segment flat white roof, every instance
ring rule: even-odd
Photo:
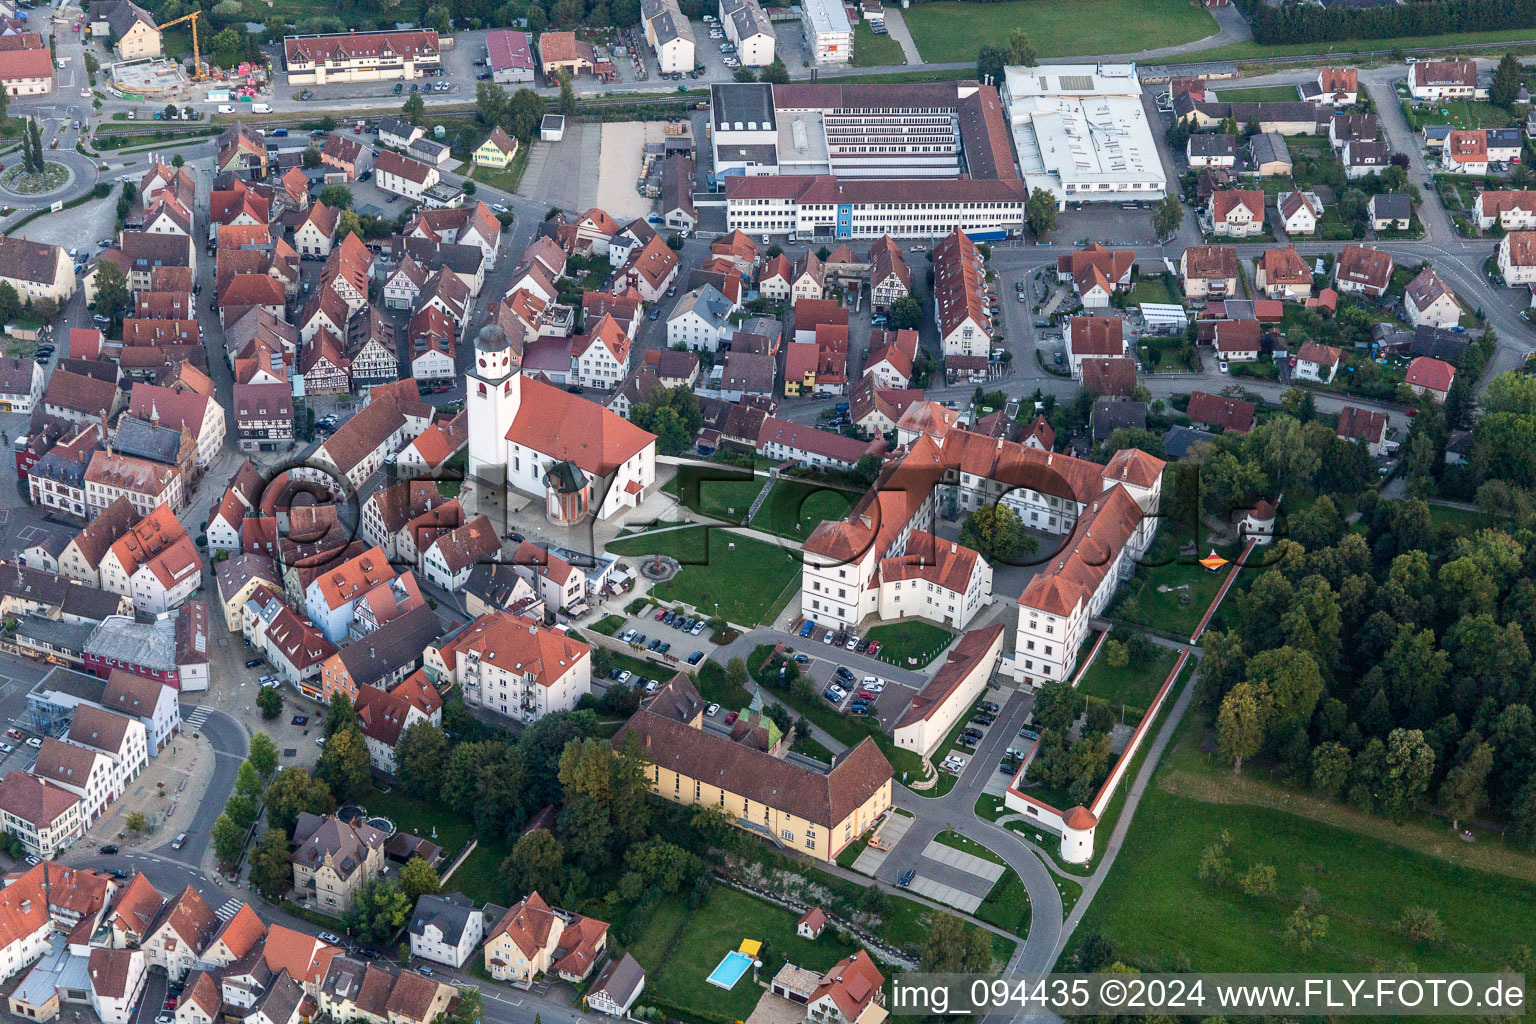
[[[809,20],[812,30],[818,35],[832,33],[851,33],[853,30],[841,0],[801,0],[805,18]]]
[[[1110,185],[1134,182],[1153,182],[1153,189],[1167,187],[1154,136],[1142,106],[1134,65],[1084,65],[1005,68],[1004,98],[1022,173],[1027,180],[1053,178],[1082,192],[1097,183]]]

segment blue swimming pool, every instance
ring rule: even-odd
[[[738,951],[733,951],[727,954],[706,979],[709,983],[727,990],[731,990],[753,963],[753,957]]]

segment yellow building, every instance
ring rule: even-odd
[[[738,740],[702,728],[704,703],[686,675],[679,674],[639,709],[613,739],[616,749],[638,741],[655,795],[682,803],[718,808],[740,826],[821,861],[830,862],[891,807],[893,769],[872,739],[863,740],[826,772],[779,758]]]
[[[507,134],[500,126],[496,126],[485,141],[476,150],[473,157],[475,165],[497,169],[503,169],[509,165],[517,153],[518,142]]]

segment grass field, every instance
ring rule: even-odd
[[[626,555],[662,554],[678,559],[683,567],[673,579],[657,585],[649,593],[660,602],[681,601],[689,604],[705,615],[719,614],[734,623],[751,624],[771,622],[789,586],[799,580],[800,564],[790,552],[761,541],[702,526],[623,538],[607,545],[611,553]]]
[[[1178,657],[1174,650],[1158,646],[1152,657],[1139,663],[1133,661],[1122,668],[1111,668],[1102,649],[1078,685],[1079,692],[1105,700],[1117,709],[1123,705],[1145,713]],[[1115,639],[1124,641],[1124,630]]]
[[[1127,296],[1127,305],[1138,305],[1142,303],[1182,305],[1182,297],[1172,290],[1160,275],[1154,277],[1139,277],[1134,280],[1132,287]]]
[[[826,485],[782,477],[776,482],[750,524],[755,529],[793,540],[804,540],[821,521],[841,519],[859,496],[855,492],[832,488]]]
[[[863,67],[900,65],[906,63],[905,55],[899,43],[888,35],[878,35],[873,32],[868,21],[861,19],[855,24],[853,65]]]
[[[737,949],[743,939],[750,938],[764,941],[762,979],[771,978],[786,958],[807,969],[824,971],[856,949],[837,940],[833,929],[828,929],[813,943],[794,934],[797,915],[725,886],[715,885],[700,908],[688,916],[668,956],[648,980],[647,989],[656,996],[689,1009],[725,1015],[730,1020],[744,1020],[754,1008],[765,990],[754,984],[750,971],[728,991],[706,982],[706,978],[728,951]],[[663,930],[672,916],[658,913],[636,944],[649,955],[659,940],[651,937],[659,916]],[[651,972],[652,966],[637,954],[637,960]]]
[[[510,890],[508,877],[501,867],[510,853],[510,845],[482,841],[465,861],[452,875],[446,888],[460,892],[481,904],[488,903],[506,906],[513,895]]]
[[[1249,777],[1236,777],[1197,749],[1206,724],[1193,713],[1186,718],[1138,810],[1124,848],[1076,935],[1098,930],[1113,939],[1127,962],[1181,963],[1188,970],[1377,971],[1411,960],[1419,971],[1500,969],[1530,936],[1529,924],[1536,909],[1536,885],[1526,878],[1481,871],[1452,861],[1480,856],[1485,844],[1462,845],[1442,826],[1430,841],[1412,824],[1404,828]],[[1276,893],[1252,897],[1200,881],[1195,874],[1202,850],[1225,830],[1231,834],[1229,854],[1236,872],[1258,862],[1277,870]],[[1303,954],[1284,941],[1285,922],[1306,894],[1330,920],[1327,937]],[[1436,910],[1446,925],[1447,940],[1414,942],[1396,932],[1395,921],[1412,905]],[[1273,805],[1257,806],[1249,801],[1258,790],[1272,790]],[[1313,809],[1315,803],[1334,809],[1321,819]],[[1501,851],[1531,867],[1533,859]]]
[[[1330,43],[1311,42],[1280,45],[1263,45],[1252,42],[1235,43],[1198,52],[1198,59],[1202,61],[1235,61],[1282,57],[1339,54],[1343,55],[1367,52],[1388,52],[1395,48],[1409,49],[1442,47],[1450,49],[1476,43],[1519,42],[1536,41],[1536,30],[1528,29],[1501,30],[1373,39],[1344,40]]]
[[[438,805],[430,804],[407,796],[397,788],[387,793],[371,791],[361,802],[370,816],[381,815],[390,818],[401,830],[428,838],[443,848],[446,857],[452,858],[473,836],[473,826],[471,822]],[[435,827],[437,838],[432,838]]]
[[[953,633],[941,627],[917,620],[907,620],[869,628],[866,636],[882,644],[876,659],[904,668],[922,667],[931,661],[953,640]]]
[[[1222,102],[1294,102],[1300,98],[1296,86],[1282,86],[1221,89],[1217,92],[1217,101]]]
[[[531,147],[527,145],[520,145],[511,162],[503,169],[476,166],[469,176],[477,181],[511,194],[516,192],[528,161]]]
[[[1494,526],[1496,521],[1483,512],[1435,505],[1430,505],[1429,510],[1430,520],[1438,525],[1450,527],[1461,533],[1472,533],[1478,530]]]
[[[996,3],[936,2],[917,4],[902,14],[923,59],[932,64],[975,60],[982,42],[1006,43],[1010,29],[1023,28],[1040,57],[1127,53],[1190,42],[1215,34],[1219,30],[1213,17],[1204,9],[1180,0],[1083,0],[1070,4],[1048,4],[1024,0],[1002,0]],[[1207,59],[1203,50],[1198,59]]]
[[[765,478],[750,476],[743,471],[738,473],[724,467],[706,469],[694,466],[681,466],[676,476],[666,486],[665,491],[677,497],[684,506],[706,516],[739,525],[745,521],[748,509],[765,482]]]
[[[1146,560],[1154,566],[1138,573],[1138,577],[1110,609],[1110,616],[1141,624],[1187,638],[1193,632],[1226,576],[1226,568],[1216,572],[1209,571],[1190,558],[1180,557],[1161,565],[1155,564],[1177,548],[1170,534],[1158,538]],[[1180,588],[1159,591],[1159,587]]]

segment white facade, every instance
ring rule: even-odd
[[[413,924],[410,930],[410,947],[412,956],[455,967],[462,967],[482,940],[485,932],[485,916],[479,908],[465,911],[466,920],[456,943],[452,943],[435,921],[426,920],[419,929]],[[427,896],[418,902],[416,915],[421,916],[428,901],[438,901],[441,897]]]
[[[852,59],[854,33],[841,0],[807,0],[802,5],[802,23],[808,48],[814,64],[848,64]]]

